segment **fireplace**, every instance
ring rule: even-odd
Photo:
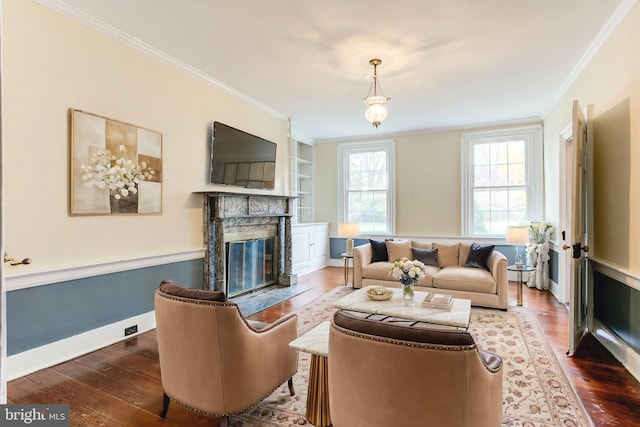
[[[265,287],[275,283],[275,266],[274,262],[275,256],[275,236],[252,238],[251,237],[244,239],[241,237],[226,242],[225,252],[226,256],[227,295],[229,298]]]
[[[204,288],[223,291],[230,297],[238,295],[271,285],[288,286],[296,284],[296,276],[292,273],[291,250],[291,218],[292,198],[287,196],[255,195],[215,192],[206,192],[204,196],[204,234],[206,250],[204,270]]]

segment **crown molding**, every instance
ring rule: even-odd
[[[542,124],[541,117],[529,117],[525,118],[508,120],[492,122],[476,123],[455,126],[439,127],[416,129],[406,131],[385,133],[381,134],[361,135],[333,138],[319,139],[313,140],[313,144],[350,142],[367,142],[373,139],[377,140],[381,139],[388,140],[400,137],[404,137],[458,131],[466,131],[474,129],[483,129],[495,127],[521,126]]]
[[[594,39],[562,85],[550,100],[546,108],[539,114],[544,120],[554,107],[568,90],[604,43],[629,13],[635,6],[639,0],[623,0],[610,18],[605,24]]]
[[[171,56],[166,53],[99,19],[61,0],[33,0],[34,2],[71,20],[141,52],[164,63],[174,67],[204,82],[209,85],[225,92],[255,107],[280,119],[289,119],[287,116],[258,101],[253,98],[192,66]]]

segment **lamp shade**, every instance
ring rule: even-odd
[[[506,239],[508,243],[520,244],[524,244],[529,242],[529,231],[528,226],[510,226],[507,230],[507,235]]]
[[[348,222],[344,223],[339,224],[339,235],[345,237],[349,237],[358,236],[360,233],[360,224],[356,222]]]

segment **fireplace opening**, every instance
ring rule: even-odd
[[[275,237],[269,237],[265,238],[259,238],[226,242],[227,276],[227,294],[229,298],[253,291],[274,284],[276,275],[274,262]]]

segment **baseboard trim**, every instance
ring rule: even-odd
[[[138,325],[138,332],[127,337],[127,339],[155,328],[155,312],[151,311],[146,313],[126,319],[36,348],[7,357],[5,365],[6,369],[6,380],[9,381],[55,365],[115,343],[124,340],[124,328],[134,325]]]
[[[593,329],[592,333],[594,336],[637,380],[640,381],[640,354],[633,350],[630,346],[604,325],[596,319],[593,319]]]
[[[75,266],[42,271],[26,272],[14,275],[6,276],[6,291],[11,291],[62,282],[80,279],[101,275],[167,264],[204,258],[205,252],[204,248],[194,249],[171,253],[120,260],[109,261],[87,265]]]
[[[560,303],[566,304],[567,302],[562,300],[564,299],[560,297],[560,288],[558,284],[552,280],[550,280],[550,285],[549,290],[555,297]]]

